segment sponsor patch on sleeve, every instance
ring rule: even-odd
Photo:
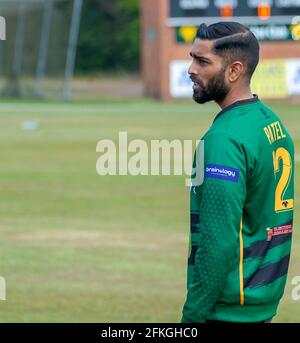
[[[267,240],[270,241],[273,237],[289,234],[293,233],[292,232],[292,223],[289,223],[287,224],[272,228],[273,229],[267,228],[267,230],[266,228],[268,237]]]
[[[227,166],[214,164],[207,164],[205,168],[205,178],[209,178],[220,179],[234,182],[238,182],[239,175],[240,171],[239,169]]]

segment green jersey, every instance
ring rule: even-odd
[[[203,322],[207,320],[213,320],[237,322],[254,322],[263,321],[274,316],[284,291],[290,257],[294,200],[294,151],[292,139],[279,118],[255,96],[251,99],[238,101],[224,109],[217,115],[211,127],[202,139],[204,143],[204,178],[201,185],[191,187],[190,197],[191,209],[190,245],[188,263],[188,288],[187,297],[183,310],[182,322]],[[197,168],[197,162],[195,157],[193,167]]]

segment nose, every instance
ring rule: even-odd
[[[190,66],[189,65],[188,74],[191,75],[196,75],[198,74],[197,71],[195,64],[195,63],[193,60]]]

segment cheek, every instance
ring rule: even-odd
[[[215,68],[213,68],[210,66],[206,66],[202,68],[201,69],[199,73],[199,78],[200,76],[203,81],[203,82],[207,83],[210,79],[214,78],[216,74]]]
[[[199,73],[199,78],[202,82],[205,87],[207,87],[209,82],[213,77],[213,74],[210,73],[206,71],[203,71],[200,75]]]

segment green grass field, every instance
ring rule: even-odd
[[[95,169],[97,157],[96,146],[98,140],[105,138],[117,140],[119,131],[128,131],[128,139],[198,139],[208,127],[218,109],[213,105],[198,106],[192,102],[165,104],[148,100],[62,103],[58,102],[15,102],[2,100],[0,105],[1,127],[0,202],[1,231],[0,248],[0,274],[6,278],[7,300],[0,302],[0,322],[179,322],[185,294],[187,245],[189,225],[189,196],[185,181],[186,176],[98,176]],[[275,322],[300,322],[300,303],[291,299],[292,286],[291,281],[294,276],[300,275],[300,245],[299,203],[297,200],[294,231],[293,254],[286,291]],[[294,138],[297,152],[300,147],[300,119],[299,106],[270,102],[271,107],[280,115]],[[23,121],[38,121],[39,129],[35,131],[25,131],[20,128]],[[296,168],[296,196],[300,190],[300,173]]]

